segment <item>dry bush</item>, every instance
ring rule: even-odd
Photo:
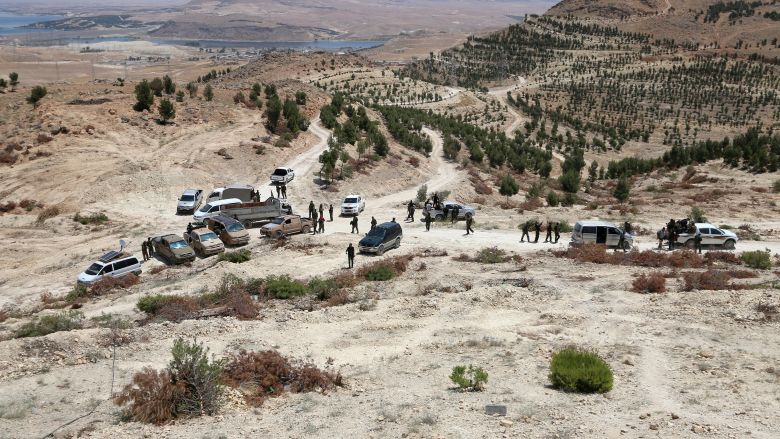
[[[153,267],[149,271],[149,273],[153,275],[161,272],[164,271],[169,268],[167,265],[161,265]]]
[[[38,216],[36,220],[36,224],[42,224],[48,219],[58,216],[60,213],[60,209],[56,206],[51,206],[41,211]]]
[[[326,301],[326,306],[330,307],[335,306],[339,306],[351,303],[353,302],[350,295],[348,291],[343,290],[339,290],[331,294]]]
[[[151,317],[158,319],[174,322],[179,322],[183,320],[192,318],[201,308],[195,299],[189,297],[179,296],[166,296],[166,300],[164,300],[156,311]]]
[[[759,276],[756,272],[748,270],[732,269],[725,272],[733,279],[740,279],[755,278]]]
[[[223,303],[226,308],[227,314],[240,319],[249,319],[257,317],[258,309],[258,305],[246,291],[234,291],[225,298]]]
[[[704,259],[692,251],[685,249],[670,254],[650,250],[625,252],[610,252],[605,245],[587,243],[576,246],[572,246],[566,249],[552,252],[556,257],[564,257],[582,262],[588,262],[600,264],[625,265],[651,267],[698,268],[704,266]]]
[[[404,273],[407,269],[409,264],[415,257],[411,255],[403,255],[389,258],[372,263],[364,266],[359,269],[356,274],[356,277],[360,279],[364,279],[372,273],[389,270],[392,274],[392,277],[396,277]]]
[[[333,373],[328,371],[324,371],[311,364],[306,364],[296,370],[292,381],[290,384],[290,391],[294,393],[319,392],[325,392],[335,387],[339,387],[343,386],[343,377],[338,373]]]
[[[162,424],[170,421],[177,416],[176,403],[185,394],[185,382],[173,383],[170,373],[166,370],[159,371],[146,367],[140,372],[136,373],[133,377],[132,383],[127,385],[121,392],[114,397],[114,403],[121,406],[131,402],[130,413],[132,419],[142,422],[157,424]]]
[[[778,305],[761,301],[755,305],[755,311],[760,313],[763,315],[763,319],[769,321],[774,321],[780,319],[780,308]]]
[[[666,279],[662,273],[654,272],[648,275],[642,274],[635,278],[632,284],[632,291],[640,293],[661,293],[666,291]]]
[[[472,176],[471,180],[474,188],[475,192],[480,195],[490,195],[493,193],[493,189],[487,184],[477,176]]]
[[[683,273],[684,287],[683,286],[684,291],[705,290],[721,290],[732,289],[735,287],[729,284],[730,277],[727,272],[720,270],[709,270],[702,272],[689,272]]]
[[[43,206],[36,201],[31,199],[23,199],[23,200],[19,202],[19,207],[28,211],[32,210],[36,207],[41,207]]]
[[[520,211],[532,211],[540,208],[544,205],[541,199],[537,197],[527,200],[520,204]]]
[[[420,162],[419,158],[412,156],[413,157],[409,157],[408,161],[412,166],[416,168],[419,167],[420,163]]]
[[[731,252],[721,251],[709,251],[704,254],[704,258],[708,265],[711,265],[716,262],[721,262],[729,264],[740,265],[741,261],[735,254]]]
[[[9,201],[4,204],[0,204],[0,213],[2,213],[9,212],[13,210],[17,207],[17,203],[13,201]]]
[[[107,276],[109,277],[104,277],[93,284],[88,288],[88,296],[98,296],[106,293],[116,288],[126,289],[131,287],[140,283],[140,279],[137,275],[130,273],[126,275],[118,278]]]

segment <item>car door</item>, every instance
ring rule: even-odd
[[[101,272],[102,277],[103,276],[113,276],[114,267],[113,264],[106,264]]]
[[[596,243],[599,244],[607,244],[608,235],[607,232],[607,227],[603,226],[597,226],[596,229]]]
[[[282,226],[282,231],[286,234],[290,233],[293,227],[291,218],[286,218]]]
[[[710,228],[710,233],[708,234],[708,238],[709,242],[708,245],[723,245],[725,241],[725,233],[718,229],[714,228]]]
[[[620,233],[621,233],[617,228],[611,227],[607,227],[607,246],[616,247],[619,243]]]
[[[697,230],[701,233],[702,245],[712,245],[713,241],[711,230],[711,229],[706,227],[702,227]]]

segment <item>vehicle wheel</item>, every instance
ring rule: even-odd
[[[445,218],[444,217],[442,214],[439,214],[435,215],[435,220],[440,221],[441,221]]]
[[[690,249],[694,249],[695,247],[695,242],[693,239],[689,239],[689,240],[685,242],[685,246]]]
[[[311,233],[310,232],[310,228],[308,226],[304,226],[303,228],[302,226],[302,233],[305,234]]]
[[[274,238],[279,239],[281,239],[284,235],[282,231],[277,231],[275,232],[274,233]]]
[[[379,256],[383,255],[385,251],[384,246],[384,244],[381,244],[377,250],[376,254]]]
[[[723,244],[724,249],[731,250],[735,249],[735,241],[733,240],[728,240]]]
[[[401,243],[401,239],[399,238],[396,243],[395,248],[400,248]]]

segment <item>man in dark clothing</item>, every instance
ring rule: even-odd
[[[540,237],[541,227],[542,223],[537,221],[536,221],[534,225],[535,235],[535,239],[534,243],[538,243],[539,235]]]
[[[376,227],[377,223],[377,221],[372,215],[371,222],[371,228],[369,229],[373,230]]]
[[[287,197],[287,192],[286,185],[283,185],[282,184],[281,189],[282,198],[286,199]]]
[[[309,215],[309,219],[313,220],[313,222],[316,218],[315,213],[316,211],[315,206],[313,201],[310,201],[309,208],[308,207]]]
[[[329,206],[329,218],[332,223],[333,220],[333,210],[334,212],[333,206],[331,203]]]
[[[142,246],[141,244],[143,260],[146,261],[149,259],[148,248],[147,241],[142,241]]]
[[[435,209],[439,209],[439,205],[440,207],[439,201],[440,201],[437,193],[434,193],[433,200],[433,205]]]
[[[151,237],[148,237],[147,241],[147,245],[150,259],[156,253],[156,249],[154,245],[154,243]]]
[[[453,223],[458,221],[459,209],[459,207],[454,207],[452,213],[452,221]]]
[[[189,224],[188,222],[187,230],[186,228],[188,234],[192,232],[193,231],[193,227],[191,221]]]
[[[527,221],[523,224],[522,229],[522,234],[520,243],[525,242],[525,238],[528,238],[529,243],[530,241],[529,231],[530,227],[530,223],[531,222]]]
[[[622,249],[625,253],[627,251],[625,247],[625,237],[626,233],[625,230],[620,230],[619,241],[616,249],[614,250],[617,251],[618,249]]]
[[[546,231],[545,243],[549,242],[552,243],[552,231],[553,227],[552,222],[548,220]]]
[[[407,206],[407,210],[408,214],[407,213],[406,221],[414,221],[414,217],[415,207],[413,201],[410,200],[410,201]]]
[[[668,250],[671,251],[674,249],[674,244],[676,229],[676,224],[674,220],[670,219],[669,223],[667,224],[668,246]]]
[[[667,230],[665,226],[657,232],[658,246],[658,250],[662,250],[663,242],[666,236],[667,232]]]
[[[555,239],[554,243],[558,243],[560,236],[560,222],[556,222],[554,226]]]
[[[695,246],[695,251],[699,254],[703,253],[702,252],[702,237],[701,232],[697,230],[694,240]]]
[[[470,233],[474,233],[473,228],[472,230],[473,219],[471,215],[467,215],[465,219],[466,223],[466,235],[469,235]]]
[[[352,243],[350,243],[347,248],[346,252],[348,259],[348,268],[351,268],[350,269],[354,267],[354,264],[355,250]]]
[[[276,186],[277,198],[281,198],[281,185],[277,184]]]
[[[322,203],[320,203],[319,208],[319,215],[322,216],[323,216],[324,212],[324,207]]]
[[[432,221],[432,217],[430,213],[431,212],[425,212],[424,217],[426,229],[426,231],[430,231],[430,226]]]
[[[625,223],[624,221],[624,229],[625,233],[630,234],[632,233],[632,226],[630,222],[626,221]]]
[[[354,216],[350,223],[350,224],[352,227],[351,233],[358,233],[359,235],[358,222],[358,217],[356,216]]]
[[[318,233],[320,233],[320,234],[324,233],[325,218],[323,213],[320,213],[319,222],[319,229]]]
[[[391,222],[396,223],[396,219],[394,216],[391,221]]]

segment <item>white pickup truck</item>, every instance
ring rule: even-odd
[[[273,219],[283,215],[287,215],[292,213],[291,207],[277,198],[269,198],[265,201],[261,202],[253,202],[235,203],[222,206],[221,211],[222,215],[235,219],[243,224],[247,228],[260,225],[264,225]]]
[[[707,223],[695,223],[696,230],[700,233],[702,239],[701,244],[704,246],[721,246],[725,249],[731,250],[735,248],[736,243],[738,239],[737,235],[729,230],[721,229],[714,225]],[[689,248],[695,248],[695,238],[696,232],[690,233],[685,232],[678,235],[676,240],[677,244],[684,245]]]

